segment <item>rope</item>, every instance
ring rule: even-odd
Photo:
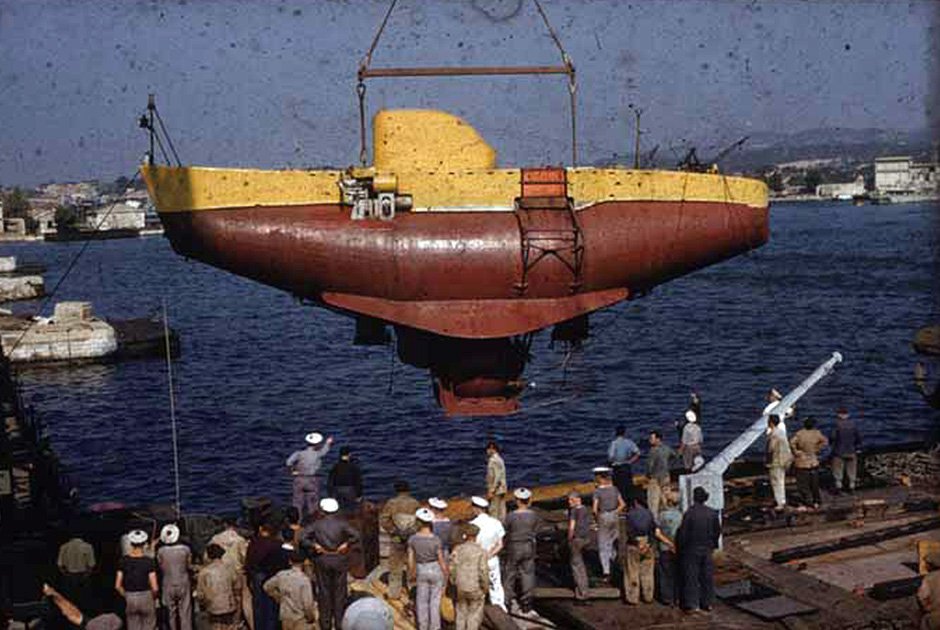
[[[182,166],[176,150],[169,133],[158,111],[154,106],[154,112],[161,129],[176,162],[178,167]],[[169,160],[167,160],[168,164]]]
[[[367,164],[366,128],[365,105],[365,99],[366,87],[364,82],[361,78],[356,86],[359,104],[360,124],[360,162],[363,167]]]
[[[562,56],[563,62],[573,70],[573,66],[570,59],[561,43],[559,38],[550,23],[547,16],[540,3],[539,0],[533,0],[534,3],[550,35]]]
[[[392,12],[396,5],[398,0],[392,0],[386,13],[375,35],[368,52],[367,53],[360,65],[360,75],[371,64],[372,56]]]
[[[56,283],[39,308],[34,317],[40,315],[54,298],[56,294],[92,241],[86,239],[78,252],[69,263],[64,273]],[[11,360],[14,352],[19,345],[32,328],[37,323],[34,318],[16,340],[9,351],[8,356]],[[95,227],[95,232],[103,225],[105,220],[109,217],[118,200],[116,199],[97,223]],[[136,169],[130,178],[127,180],[129,185],[135,182],[139,174]]]
[[[181,518],[181,498],[180,483],[179,460],[178,439],[175,406],[174,383],[173,378],[171,344],[168,323],[166,301],[165,297],[162,302],[163,322],[166,356],[170,412],[172,439],[175,489],[175,510],[177,519]]]

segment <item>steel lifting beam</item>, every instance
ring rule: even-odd
[[[451,76],[481,76],[520,75],[571,74],[574,70],[568,66],[466,66],[462,67],[398,67],[376,68],[361,68],[358,74],[359,79],[389,77],[428,77]]]

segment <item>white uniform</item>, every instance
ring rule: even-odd
[[[501,522],[485,513],[482,513],[469,522],[480,529],[475,541],[488,553],[500,543],[505,535],[505,531]],[[490,586],[489,595],[491,604],[506,610],[504,591],[502,585],[499,559],[498,555],[488,559],[488,563]]]

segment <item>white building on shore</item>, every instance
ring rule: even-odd
[[[854,181],[845,183],[833,183],[821,184],[816,187],[816,195],[821,198],[849,200],[854,197],[864,195],[866,191],[864,176],[858,175]]]
[[[936,195],[940,189],[940,170],[936,161],[931,162],[917,163],[909,156],[888,156],[875,159],[875,191],[880,194],[889,195]]]

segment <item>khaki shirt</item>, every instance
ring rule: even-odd
[[[96,567],[96,561],[94,551],[91,545],[81,539],[76,537],[71,539],[60,547],[58,554],[57,565],[63,574],[83,574],[91,572]]]
[[[400,538],[396,542],[404,543],[408,536],[417,531],[415,513],[420,506],[419,502],[413,497],[408,494],[399,494],[385,502],[379,517],[379,524],[383,530],[393,535],[393,538]]]
[[[199,572],[197,582],[197,597],[202,607],[211,615],[222,615],[234,612],[238,609],[240,600],[240,581],[237,573],[221,559],[204,566]]]
[[[243,572],[248,544],[247,540],[235,531],[230,529],[227,529],[214,535],[210,540],[210,544],[216,544],[224,549],[225,553],[222,559],[227,565],[233,568],[239,573]]]
[[[793,462],[793,455],[785,436],[780,432],[775,430],[768,438],[768,467],[775,467],[786,468]]]
[[[794,459],[794,466],[797,468],[806,469],[819,467],[818,453],[828,445],[828,440],[818,429],[801,429],[791,438],[790,443]]]
[[[304,620],[312,622],[316,619],[316,611],[313,596],[312,585],[309,579],[300,568],[294,567],[281,571],[264,583],[263,589],[270,597],[279,603],[280,621],[297,621]]]
[[[492,495],[496,496],[505,495],[507,491],[506,473],[504,461],[498,453],[494,453],[489,458],[487,463],[486,482],[487,492]]]
[[[450,557],[450,580],[457,587],[458,597],[463,596],[473,598],[482,598],[489,590],[489,573],[487,561],[487,555],[483,548],[475,542],[468,541],[461,544],[455,548]]]

